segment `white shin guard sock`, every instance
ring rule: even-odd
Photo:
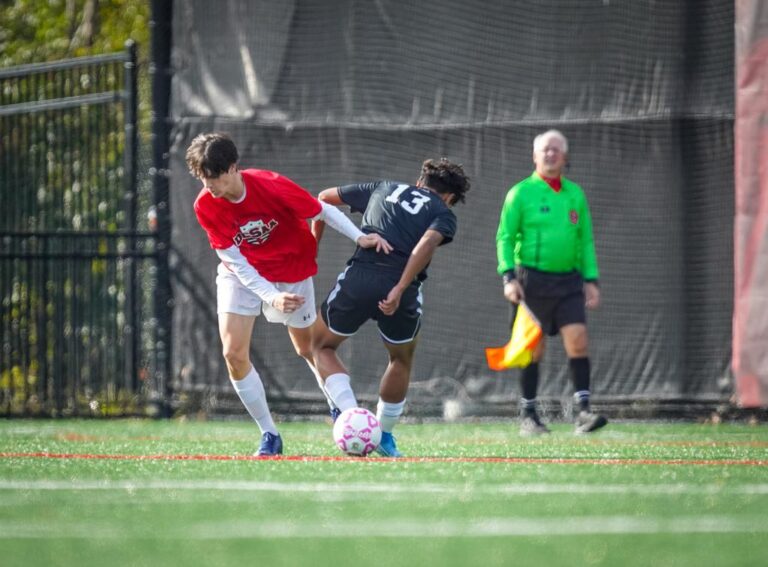
[[[350,384],[350,379],[349,375],[342,373],[336,373],[327,377],[325,381],[325,389],[328,394],[339,410],[344,411],[358,406],[356,398]]]
[[[402,402],[396,403],[385,402],[379,398],[376,415],[377,419],[379,420],[382,431],[390,433],[398,421],[403,412],[406,401],[405,398]]]
[[[241,401],[262,432],[268,432],[276,435],[278,432],[270,413],[263,384],[257,371],[252,367],[250,372],[241,380],[234,380],[230,375],[230,380]]]
[[[322,378],[317,370],[314,365],[305,359],[305,361],[309,367],[315,377],[319,387],[326,399],[330,409],[334,409],[336,407],[332,399],[327,390]]]

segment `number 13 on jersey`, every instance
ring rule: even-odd
[[[386,202],[399,203],[401,207],[409,213],[415,215],[422,209],[424,205],[430,201],[429,197],[408,185],[403,184],[399,184],[395,190],[390,195],[386,197]],[[401,197],[405,191],[410,188],[411,190],[405,196]]]

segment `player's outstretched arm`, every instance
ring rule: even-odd
[[[382,237],[377,234],[365,234],[348,219],[336,206],[343,204],[336,188],[323,190],[318,197],[322,206],[321,212],[312,219],[313,223],[312,230],[318,243],[326,223],[339,232],[352,240],[363,248],[375,248],[379,252],[389,253],[392,249],[391,245]]]
[[[242,254],[237,246],[234,245],[226,249],[215,249],[216,253],[219,258],[237,277],[243,285],[255,293],[266,303],[271,305],[275,297],[280,293],[273,283],[264,278],[246,259]]]
[[[217,249],[216,252],[221,261],[237,276],[241,283],[260,297],[263,302],[274,307],[283,312],[290,313],[302,306],[306,298],[300,295],[284,292],[280,292],[273,283],[264,278],[245,258],[235,245],[227,249]]]
[[[430,262],[437,247],[441,244],[444,239],[443,235],[439,232],[432,229],[428,229],[414,248],[398,283],[391,289],[386,298],[380,301],[378,305],[379,309],[386,315],[391,315],[398,309],[401,297],[406,288],[410,285],[420,272],[425,269]]]
[[[319,193],[317,198],[322,203],[326,203],[330,205],[338,206],[342,204],[341,199],[338,194],[338,187],[333,187],[324,190]],[[319,245],[323,235],[326,223],[317,217],[312,220],[311,227],[311,231],[316,240]]]

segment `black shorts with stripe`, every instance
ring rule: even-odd
[[[577,272],[562,274],[544,272],[524,267],[517,267],[516,276],[523,288],[526,304],[539,321],[544,333],[550,336],[557,335],[560,328],[566,325],[575,323],[586,324],[586,313],[584,289],[584,281],[581,275]],[[513,309],[512,321],[514,321],[515,309]]]
[[[321,306],[321,315],[328,328],[337,335],[346,336],[354,335],[367,320],[376,320],[381,337],[389,343],[397,344],[410,342],[417,336],[421,324],[422,304],[421,283],[416,281],[410,284],[403,294],[397,311],[388,317],[379,310],[378,304],[398,282],[401,274],[400,270],[387,270],[369,264],[353,262],[338,278],[335,286]]]

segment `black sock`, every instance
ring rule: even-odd
[[[521,370],[521,413],[528,415],[536,414],[536,400],[539,378],[539,366],[537,362],[533,362]]]
[[[590,407],[590,361],[588,357],[581,357],[579,358],[570,358],[569,363],[574,389],[574,396],[579,405],[580,411],[589,411]]]

